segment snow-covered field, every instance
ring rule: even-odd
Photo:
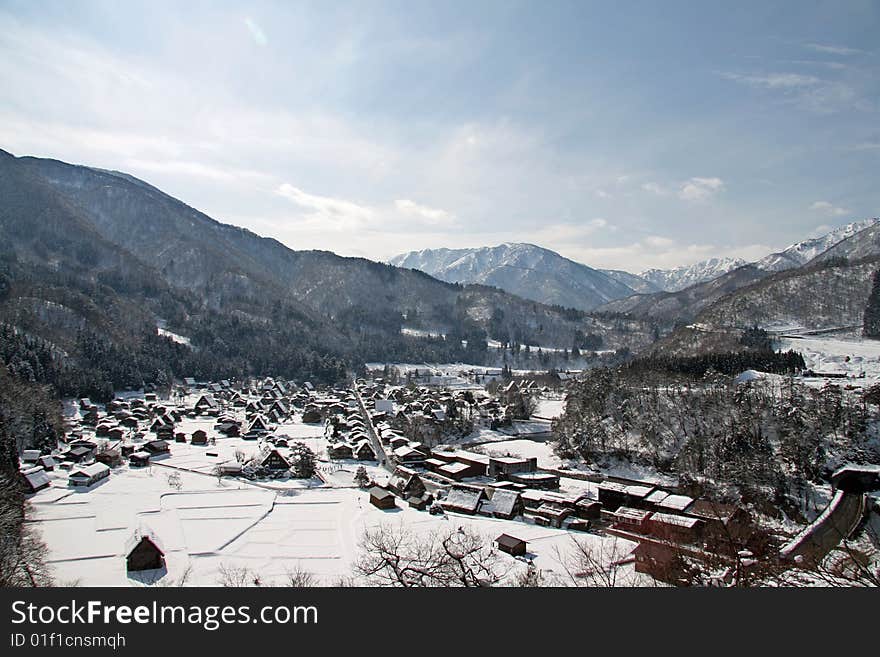
[[[172,584],[189,571],[187,584],[217,585],[222,568],[246,568],[260,576],[262,583],[283,583],[286,573],[298,569],[312,573],[325,585],[351,575],[363,530],[385,524],[401,526],[412,532],[442,531],[461,526],[471,528],[491,541],[503,532],[527,540],[537,568],[563,575],[557,552],[564,554],[572,548],[572,533],[521,522],[450,514],[435,516],[399,505],[395,511],[382,511],[370,505],[367,492],[352,488],[323,487],[288,491],[267,490],[248,483],[225,480],[220,485],[211,477],[183,471],[180,492],[170,488],[166,479],[167,469],[156,466],[142,470],[116,469],[108,480],[84,492],[63,488],[63,480],[33,496],[34,520],[49,548],[48,559],[58,582],[93,586],[120,586],[141,584],[145,576],[128,577],[125,566],[126,543],[136,528],[145,526],[161,539],[166,555],[167,570],[159,581]],[[616,540],[616,554],[627,553],[635,546],[624,541],[592,534],[576,534],[578,539],[595,545],[597,550],[608,550]],[[524,568],[524,563],[502,554],[516,568]]]
[[[213,476],[216,465],[258,452],[259,442],[220,436],[213,428],[216,419],[185,418],[177,428],[187,434],[203,428],[216,444],[203,446],[172,442],[170,455],[154,459],[152,466],[135,469],[124,465],[114,469],[110,477],[85,490],[69,488],[63,470],[50,473],[52,486],[31,496],[31,519],[48,546],[48,560],[58,583],[91,586],[124,586],[160,583],[172,586],[185,577],[188,585],[218,585],[224,569],[245,569],[259,576],[262,584],[285,583],[287,573],[299,569],[313,574],[321,584],[332,584],[351,576],[364,530],[387,524],[418,533],[469,527],[483,536],[488,543],[504,532],[528,541],[529,555],[536,567],[552,578],[565,576],[559,556],[571,553],[574,537],[613,559],[622,559],[636,546],[623,539],[543,527],[527,522],[451,514],[437,516],[411,509],[398,499],[395,511],[381,511],[370,504],[368,494],[354,486],[353,475],[361,464],[378,484],[386,483],[389,473],[373,462],[327,461],[323,427],[294,421],[279,425],[272,434],[306,442],[319,456],[319,476],[307,481],[292,479],[251,481]],[[166,571],[129,575],[124,564],[130,540],[137,530],[148,530],[158,538],[166,555]],[[560,464],[548,444],[492,432],[501,442],[491,444],[491,453],[535,456],[547,467]],[[563,478],[560,493],[590,492],[595,495],[591,482]],[[631,563],[619,568],[622,579],[651,584],[636,574]],[[510,561],[510,574],[526,568],[525,562],[501,553],[500,558]],[[179,477],[179,488],[168,479],[174,473]],[[68,404],[70,414],[80,412]]]
[[[864,372],[866,378],[871,384],[880,379],[880,341],[867,339],[855,336],[805,336],[796,338],[790,337],[779,339],[779,348],[783,350],[793,349],[803,354],[807,367],[819,372],[844,373],[851,377],[857,377]],[[858,383],[858,381],[847,381],[853,383]]]

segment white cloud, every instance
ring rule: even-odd
[[[288,199],[305,210],[311,211],[305,216],[308,222],[330,230],[339,231],[345,231],[367,228],[376,218],[376,212],[372,209],[347,200],[317,195],[308,193],[288,183],[284,183],[277,188],[276,193]]]
[[[709,178],[699,177],[694,177],[681,184],[678,194],[679,198],[686,201],[705,201],[724,189],[724,183],[720,178],[714,177]]]
[[[836,206],[828,201],[814,201],[809,207],[810,210],[819,212],[828,216],[843,216],[850,214],[850,210],[845,208]]]
[[[394,205],[398,210],[407,215],[414,215],[422,219],[425,223],[434,225],[447,224],[454,221],[454,216],[442,209],[437,209],[422,205],[408,199],[399,199],[394,201]]]
[[[653,268],[663,269],[692,264],[713,257],[741,258],[749,262],[754,261],[778,249],[764,244],[751,244],[738,247],[727,248],[713,244],[682,243],[669,237],[653,235],[632,243],[613,247],[563,246],[556,249],[565,256],[593,267],[621,269],[635,273]]]
[[[809,234],[809,238],[816,238],[825,235],[830,232],[834,228],[828,224],[822,224],[815,227]]]
[[[151,160],[131,158],[124,161],[126,170],[135,174],[141,171],[204,178],[218,182],[231,183],[247,181],[252,182],[263,182],[271,180],[272,175],[257,171],[224,167],[198,162],[174,160]]]

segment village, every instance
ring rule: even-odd
[[[363,530],[391,523],[425,533],[454,525],[474,529],[510,560],[511,572],[538,568],[550,578],[573,575],[565,556],[574,547],[588,545],[598,567],[633,585],[682,584],[697,563],[723,586],[740,577],[754,550],[766,551],[767,533],[759,530],[745,507],[695,498],[667,478],[647,476],[617,476],[564,464],[552,455],[550,421],[562,408],[566,376],[501,378],[496,370],[391,374],[386,367],[346,386],[330,388],[279,380],[200,382],[187,378],[162,394],[154,390],[121,394],[103,406],[84,398],[67,403],[66,434],[51,455],[28,449],[22,455],[22,478],[30,494],[34,520],[49,547],[48,560],[62,581],[93,585],[222,583],[232,568],[257,574],[249,584],[277,581],[292,570],[311,572],[328,586],[347,581]],[[778,546],[793,560],[816,551],[805,544]]]

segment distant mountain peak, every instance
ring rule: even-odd
[[[551,250],[529,243],[505,242],[499,245],[459,249],[425,249],[402,254],[390,259],[389,263],[396,266],[420,270],[440,279],[454,283],[475,283],[494,286],[519,296],[544,303],[589,310],[612,300],[632,295],[635,291],[619,278],[566,258]]]
[[[780,271],[801,266],[821,255],[839,243],[880,222],[878,218],[870,218],[849,223],[834,229],[823,235],[794,243],[782,251],[768,255],[755,263],[756,266],[767,271]]]
[[[649,282],[658,288],[670,292],[675,292],[696,284],[712,280],[748,263],[741,258],[713,257],[694,264],[667,269],[649,269],[640,273],[639,277]]]

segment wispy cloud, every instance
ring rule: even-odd
[[[821,114],[825,114],[856,109],[861,110],[871,109],[874,104],[863,99],[858,89],[845,79],[833,79],[791,72],[748,74],[726,72],[719,75],[724,78],[745,86],[771,93],[778,94],[786,102],[792,103],[802,109]]]
[[[288,199],[301,208],[308,211],[307,217],[310,221],[318,223],[328,230],[341,231],[367,228],[376,218],[376,212],[371,208],[347,200],[308,193],[288,183],[284,183],[277,188],[276,193]]]
[[[678,193],[679,198],[686,201],[695,202],[706,201],[724,189],[725,185],[723,181],[719,178],[715,177],[706,178],[702,177],[694,177],[681,184]]]
[[[855,145],[849,150],[858,151],[863,151],[880,150],[880,141],[866,141]]]
[[[149,160],[134,158],[128,158],[124,163],[125,168],[135,173],[144,172],[188,176],[207,179],[212,181],[228,183],[239,182],[266,182],[272,179],[272,175],[258,171],[217,166],[200,162],[172,160]]]
[[[813,43],[806,43],[805,47],[816,52],[832,55],[843,56],[847,56],[859,54],[863,54],[865,51],[860,49],[837,45]]]
[[[289,183],[285,183],[278,186],[275,191],[276,195],[286,198],[305,212],[299,219],[306,227],[321,228],[336,232],[355,230],[366,231],[392,232],[405,229],[409,230],[428,231],[452,228],[458,223],[456,217],[448,211],[427,206],[408,199],[397,199],[390,203],[368,204],[341,198],[319,195],[307,192]]]
[[[827,216],[832,217],[844,216],[850,214],[850,210],[845,208],[836,206],[830,202],[826,201],[814,201],[809,207],[810,210],[821,213]]]
[[[746,74],[734,73],[727,72],[720,75],[725,78],[749,86],[767,89],[780,89],[784,90],[797,89],[815,86],[821,83],[821,79],[815,76],[795,73]]]
[[[651,181],[652,182],[647,182],[641,185],[641,188],[645,191],[660,196],[665,196],[669,194],[669,191],[658,183]]]
[[[267,46],[268,40],[263,30],[259,24],[251,18],[244,18],[244,22],[254,42],[260,46]]]
[[[448,224],[454,220],[454,216],[445,210],[433,208],[420,204],[408,199],[399,199],[394,201],[394,206],[400,211],[407,215],[414,216],[421,218],[425,223],[437,225]]]

